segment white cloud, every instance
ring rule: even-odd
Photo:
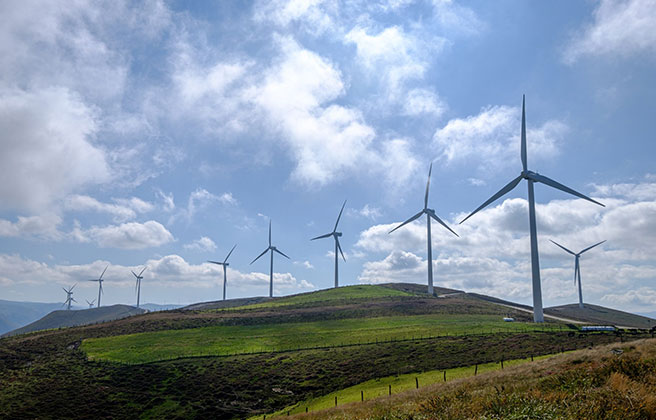
[[[520,149],[521,111],[519,107],[493,106],[483,109],[480,114],[462,119],[458,118],[450,120],[444,127],[437,130],[433,137],[433,144],[438,154],[438,158],[450,163],[461,163],[466,161],[469,166],[475,160],[481,169],[496,170],[514,163],[520,168]],[[558,153],[559,144],[568,128],[564,123],[554,120],[549,120],[534,130],[528,123],[527,134],[529,169],[532,164],[531,157],[538,157],[543,160],[551,158]]]
[[[152,247],[157,247],[171,242],[174,240],[173,236],[164,226],[157,222],[151,220],[144,223],[129,222],[118,225],[112,225],[101,227],[95,226],[85,230],[76,226],[71,234],[72,239],[82,242],[95,242],[101,247],[125,249],[142,249]]]
[[[307,269],[314,269],[314,267],[309,261],[305,260],[306,261],[294,261],[295,266],[296,265],[300,265]]]
[[[77,211],[77,212],[90,210],[104,213],[108,213],[114,216],[114,221],[121,222],[132,219],[136,216],[136,212],[132,209],[126,206],[99,202],[98,200],[92,197],[84,195],[71,195],[66,198],[64,206],[68,211]]]
[[[429,114],[437,118],[441,117],[448,107],[434,92],[426,89],[411,89],[406,95],[405,101],[403,105],[403,110],[405,114],[411,116]]]
[[[360,209],[347,208],[347,214],[350,216],[354,216],[363,217],[368,219],[375,220],[382,216],[382,211],[378,208],[369,206],[369,204],[366,204]]]
[[[3,134],[2,146],[4,151],[0,154],[0,178],[12,181],[0,183],[0,200],[4,208],[36,210],[45,209],[54,201],[84,186],[105,182],[110,179],[110,170],[104,151],[92,143],[97,127],[95,112],[70,91],[64,88],[48,88],[35,92],[16,90],[0,90],[0,130]]]
[[[564,53],[564,61],[570,64],[585,56],[597,56],[624,57],[646,53],[653,57],[656,50],[656,4],[655,0],[601,0],[593,13],[594,21],[573,38]]]
[[[331,17],[339,6],[335,3],[322,0],[269,0],[256,2],[254,17],[255,21],[270,21],[280,26],[285,27],[292,23],[299,22],[302,24],[304,30],[312,34],[318,35],[332,28],[334,23]]]
[[[217,249],[215,242],[209,238],[204,236],[192,242],[183,246],[185,249],[198,251],[205,252],[209,252],[213,251]]]
[[[18,216],[17,221],[13,222],[4,219],[0,219],[0,236],[26,238],[34,237],[51,240],[60,240],[64,235],[57,229],[62,221],[60,216],[51,213],[47,213],[42,215],[25,217],[26,216]]]

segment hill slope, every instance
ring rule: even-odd
[[[321,291],[255,302],[240,306],[200,310],[195,308],[143,314],[100,324],[37,332],[0,339],[0,406],[7,418],[92,417],[136,418],[243,418],[273,412],[296,403],[379,378],[536,356],[645,337],[650,334],[595,333],[585,334],[557,322],[534,325],[529,313],[486,301],[464,293],[446,290],[444,298],[425,295],[421,286],[367,286],[361,285]],[[514,317],[517,323],[503,323],[505,314]],[[103,350],[122,353],[102,355]],[[260,349],[249,349],[253,344]]]
[[[146,311],[127,305],[112,305],[95,308],[80,310],[57,310],[52,312],[38,320],[25,326],[12,331],[6,334],[8,336],[49,329],[86,325],[115,320],[143,313]]]
[[[559,306],[546,308],[543,313],[550,315],[579,320],[585,322],[597,325],[612,325],[620,327],[642,328],[647,329],[656,326],[656,320],[639,315],[586,303],[584,308],[579,308],[577,303]]]
[[[62,303],[56,303],[21,302],[0,300],[0,335],[15,329],[19,328],[37,320],[51,312],[62,308]]]

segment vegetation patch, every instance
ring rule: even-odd
[[[187,357],[208,356],[220,356],[264,352],[274,352],[304,349],[366,344],[387,341],[410,340],[429,337],[496,333],[501,332],[531,332],[536,330],[535,324],[525,323],[508,323],[493,315],[417,315],[373,318],[349,319],[281,324],[268,324],[233,326],[217,326],[179,330],[170,330],[87,339],[83,341],[81,348],[91,360],[101,360],[126,363],[143,363]],[[556,324],[544,324],[539,330],[560,330],[563,326]]]

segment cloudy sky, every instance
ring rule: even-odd
[[[267,245],[267,227],[272,219],[274,243],[292,259],[275,258],[275,293],[279,295],[331,287],[333,280],[332,240],[308,241],[331,230],[342,202],[348,199],[340,227],[347,262],[340,264],[342,284],[426,281],[425,224],[411,224],[390,235],[386,232],[421,209],[429,163],[434,162],[429,206],[461,235],[457,238],[435,223],[433,229],[435,284],[531,303],[526,184],[459,226],[458,222],[520,172],[519,143],[521,98],[526,94],[529,168],[547,175],[606,204],[603,208],[538,184],[536,188],[539,241],[545,306],[576,302],[572,257],[549,242],[549,238],[577,251],[603,239],[609,241],[582,256],[584,301],[631,311],[656,312],[656,126],[656,2],[652,0],[554,2],[413,0],[361,1],[284,0],[244,2],[83,1],[45,2],[16,0],[0,3],[0,299],[57,302],[66,298],[60,287],[78,284],[74,295],[79,302],[96,297],[97,284],[89,282],[108,265],[103,303],[131,303],[136,299],[130,270],[146,266],[141,301],[160,303],[189,303],[220,298],[221,268],[204,262],[209,259],[222,260],[233,245],[238,244],[230,260],[228,297],[264,295],[268,292],[268,260],[249,264]]]

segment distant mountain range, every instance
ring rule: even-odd
[[[62,303],[21,302],[0,300],[0,335],[20,328],[36,321],[53,311],[62,310],[64,307]],[[155,312],[180,308],[183,305],[165,304],[156,304],[148,303],[140,306],[145,310]],[[80,306],[75,306],[71,309],[78,310],[82,310],[87,308]]]
[[[78,310],[55,310],[40,319],[20,328],[10,331],[4,335],[13,335],[48,329],[77,326],[86,325],[115,320],[135,315],[141,314],[147,312],[143,309],[121,304],[117,305],[105,306],[98,308],[94,308]]]

